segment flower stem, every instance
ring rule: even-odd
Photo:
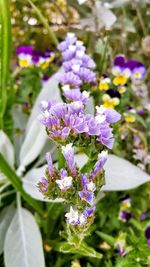
[[[53,43],[53,44],[57,46],[58,42],[58,40],[55,34],[49,25],[47,20],[43,15],[40,10],[36,7],[32,1],[33,0],[27,0],[34,10],[39,18],[41,22],[47,30],[50,38]]]

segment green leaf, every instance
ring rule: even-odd
[[[0,47],[0,128],[3,128],[3,117],[6,109],[7,99],[7,88],[9,77],[9,63],[10,59],[11,39],[11,31],[10,12],[10,4],[9,0],[0,0]]]
[[[66,253],[77,254],[83,256],[96,258],[100,259],[102,258],[102,254],[98,252],[97,252],[91,247],[90,247],[84,243],[83,243],[78,247],[76,247],[70,244],[67,243],[69,242],[60,242],[62,243],[57,243],[54,248],[56,250],[60,252]]]
[[[105,233],[98,231],[96,231],[96,234],[109,244],[109,245],[114,246],[115,242],[115,239],[111,236]]]

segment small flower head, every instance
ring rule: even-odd
[[[106,108],[113,108],[111,109],[115,108],[115,106],[119,105],[120,101],[118,97],[115,97],[111,98],[108,94],[104,94],[102,97],[103,102],[103,106]]]
[[[120,86],[119,85],[118,90],[120,94],[124,94],[126,91],[126,87],[124,86]]]
[[[131,114],[125,114],[125,121],[128,123],[134,123],[136,120],[135,116]]]
[[[129,196],[125,196],[125,197],[120,199],[120,201],[122,209],[127,209],[131,207],[131,198]]]
[[[51,177],[54,176],[54,169],[52,161],[51,155],[48,151],[46,154],[46,159],[48,164],[48,168],[49,174]]]
[[[72,205],[70,208],[70,211],[69,212],[65,214],[65,218],[66,217],[69,224],[75,225],[79,223],[79,214],[77,210],[73,209]]]
[[[32,46],[19,46],[18,48],[17,46],[17,51],[19,62],[19,66],[23,68],[26,67],[24,68],[32,66],[32,60],[33,50]]]
[[[62,153],[65,158],[67,165],[71,173],[74,175],[76,174],[76,170],[74,158],[74,150],[72,146],[72,143],[68,144],[67,145],[62,147]]]
[[[98,161],[96,163],[92,172],[91,173],[91,178],[94,179],[100,172],[103,168],[103,167],[106,162],[108,158],[108,152],[106,151],[101,151],[103,152],[99,153],[98,157]]]
[[[121,210],[119,213],[119,219],[124,222],[128,222],[133,216],[131,212],[128,212],[124,210]]]
[[[110,79],[109,77],[101,77],[99,85],[99,90],[102,91],[107,91],[109,89],[111,80]]]
[[[72,179],[74,179],[70,176],[68,176],[64,177],[64,178],[60,180],[56,180],[56,182],[59,188],[63,191],[65,191],[69,189],[72,185]]]
[[[44,177],[42,177],[39,183],[39,186],[40,190],[42,193],[46,193],[48,188],[48,183],[46,178]]]

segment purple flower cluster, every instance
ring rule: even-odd
[[[95,65],[94,61],[90,58],[90,56],[85,53],[85,48],[82,42],[77,40],[76,36],[72,33],[68,33],[66,39],[58,45],[58,50],[62,51],[63,63],[63,67],[65,71],[65,73],[61,74],[58,75],[58,79],[61,84],[64,85],[68,85],[75,90],[76,89],[85,83],[88,83],[95,82],[96,78],[95,73],[90,69],[92,69],[96,66]]]
[[[49,63],[53,61],[54,57],[54,53],[51,51],[47,51],[44,53],[43,53],[39,51],[34,50],[32,46],[19,46],[16,51],[18,55],[19,62],[19,66],[22,67],[26,67],[37,66],[43,68],[43,69],[48,67]]]
[[[72,196],[72,192],[75,192],[75,198],[79,198],[78,203],[79,208],[80,206],[80,211],[72,207],[71,207],[69,212],[65,215],[69,224],[76,225],[82,225],[86,223],[89,217],[93,216],[95,209],[94,203],[95,197],[95,193],[98,191],[96,187],[96,183],[99,178],[100,173],[103,171],[103,167],[107,159],[107,151],[104,151],[98,154],[98,159],[92,171],[84,174],[80,172],[76,165],[74,155],[74,149],[71,143],[64,146],[62,146],[62,153],[65,159],[66,163],[66,167],[58,170],[53,166],[52,159],[50,153],[46,153],[46,158],[48,166],[47,171],[46,169],[45,177],[42,177],[39,183],[39,188],[46,198],[47,196],[51,197],[52,192],[57,192],[57,198],[63,197],[67,202]]]
[[[41,101],[41,115],[39,116],[39,120],[46,128],[48,136],[53,140],[62,145],[61,149],[65,162],[64,167],[59,170],[53,166],[51,155],[47,152],[46,157],[48,165],[45,175],[39,183],[39,188],[45,197],[52,199],[57,198],[63,198],[66,202],[70,203],[70,211],[65,216],[69,224],[82,226],[92,222],[93,216],[95,209],[95,198],[99,190],[101,179],[103,176],[103,167],[107,160],[107,151],[101,151],[103,145],[110,149],[112,148],[114,140],[111,125],[118,121],[120,118],[120,114],[113,109],[100,106],[97,105],[95,115],[85,113],[85,105],[89,98],[89,93],[83,90],[82,84],[94,82],[96,78],[95,74],[91,69],[95,67],[95,63],[85,52],[85,48],[81,42],[77,40],[76,36],[73,34],[67,34],[66,40],[59,44],[58,49],[62,52],[63,60],[64,60],[63,65],[65,72],[58,75],[62,91],[66,99],[66,103],[62,103],[54,101],[49,102],[45,101]],[[91,144],[93,142],[93,147],[97,147],[99,152],[95,151],[98,157],[93,167],[86,173],[82,173],[77,166],[75,162],[73,143],[76,147],[85,148]],[[90,153],[93,153],[92,148]]]
[[[46,127],[50,138],[59,142],[62,143],[68,142],[67,138],[71,137],[74,140],[80,133],[86,137],[91,136],[96,136],[96,141],[100,143],[110,149],[112,148],[114,140],[112,132],[110,125],[116,122],[120,119],[120,114],[112,109],[107,109],[103,107],[97,107],[97,111],[95,116],[88,114],[84,114],[84,104],[80,101],[75,101],[69,104],[65,103],[61,103],[51,102],[42,101],[41,105],[42,113],[39,117],[40,122]]]
[[[133,81],[144,79],[143,78],[146,72],[146,69],[144,65],[138,61],[132,59],[128,60],[127,61],[124,55],[119,55],[115,58],[114,62],[114,66],[112,70],[112,71],[114,74],[121,73],[119,74],[124,74],[128,77],[131,77]]]

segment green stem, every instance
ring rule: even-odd
[[[7,99],[7,87],[9,75],[9,65],[10,57],[11,37],[11,31],[10,12],[10,4],[9,0],[0,0],[0,93],[0,127],[2,130],[3,126],[3,117],[6,109]]]
[[[25,192],[22,186],[22,182],[21,180],[11,168],[8,164],[0,152],[0,168],[1,172],[5,175],[17,192],[19,192],[25,201],[36,210],[39,214],[43,215],[43,209],[42,211],[41,207],[37,201],[35,200]]]
[[[41,22],[47,30],[50,38],[54,45],[57,45],[58,43],[58,42],[57,38],[55,34],[49,25],[47,20],[42,14],[40,10],[36,7],[32,1],[33,0],[27,0],[34,10],[39,18]]]
[[[103,54],[100,61],[100,75],[102,75],[103,74],[104,66],[106,59],[107,52],[108,46],[108,36],[107,39],[105,41],[105,45]]]

